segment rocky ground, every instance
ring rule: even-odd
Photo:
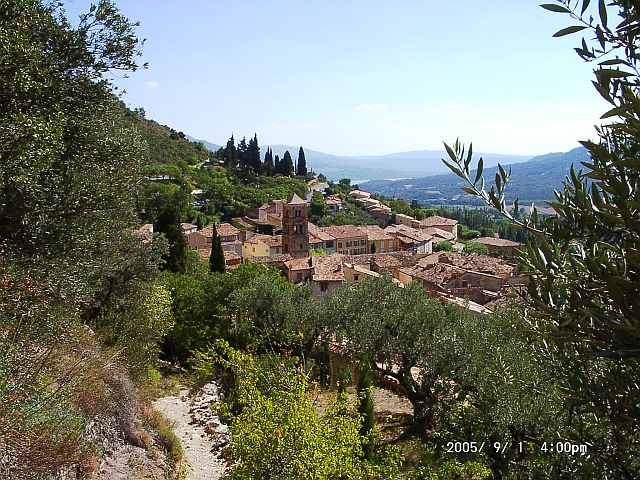
[[[188,471],[186,480],[216,480],[222,478],[226,468],[220,450],[230,442],[229,430],[211,410],[210,405],[221,400],[221,393],[216,383],[211,383],[206,385],[191,399],[186,388],[181,389],[179,395],[166,397],[157,400],[153,406],[163,414],[167,419],[173,423],[175,432],[180,439],[184,450],[184,458],[188,465]]]

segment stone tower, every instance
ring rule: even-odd
[[[288,254],[297,258],[309,256],[308,221],[308,206],[306,202],[297,195],[295,193],[290,201],[283,205],[283,215],[282,219],[283,231],[282,241],[284,254]]]

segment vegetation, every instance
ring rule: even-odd
[[[108,1],[99,1],[74,27],[66,21],[58,4],[27,0],[3,0],[0,18],[0,61],[3,66],[0,78],[0,145],[0,303],[0,442],[3,453],[0,465],[2,478],[47,478],[85,460],[90,451],[82,436],[89,420],[99,413],[114,417],[127,441],[143,447],[142,435],[134,424],[136,401],[128,376],[138,377],[153,363],[158,341],[170,326],[168,292],[154,281],[166,245],[161,239],[143,244],[130,233],[137,224],[135,191],[143,176],[144,142],[123,109],[106,77],[107,72],[136,70],[140,44],[129,21]]]
[[[601,117],[609,122],[598,129],[600,142],[582,142],[590,158],[582,163],[584,170],[576,171],[573,167],[551,206],[556,214],[538,225],[535,212],[529,219],[517,219],[506,207],[506,189],[510,182],[510,172],[500,166],[490,191],[484,189],[482,158],[478,163],[476,175],[471,175],[472,150],[459,143],[447,148],[450,159],[449,167],[470,185],[464,190],[492,206],[512,223],[532,233],[533,239],[520,256],[532,279],[527,300],[540,334],[554,340],[553,347],[563,359],[564,407],[573,413],[569,426],[572,439],[594,445],[592,455],[600,475],[618,478],[634,478],[640,473],[640,458],[624,452],[637,452],[640,445],[638,400],[640,396],[638,370],[640,356],[639,343],[638,304],[640,260],[638,256],[640,223],[637,214],[637,193],[640,187],[640,173],[636,160],[640,132],[637,120],[639,114],[638,33],[640,14],[635,3],[626,1],[599,2],[596,15],[591,15],[588,1],[577,2],[563,1],[542,5],[544,9],[567,14],[574,24],[557,32],[556,37],[584,31],[595,35],[595,40],[589,43],[584,37],[576,51],[583,60],[596,63],[594,87],[612,108]],[[612,12],[620,22],[614,26]]]
[[[532,158],[524,162],[512,164],[512,177],[514,181],[510,189],[513,195],[528,205],[533,202],[541,204],[554,198],[553,190],[560,187],[565,176],[569,173],[572,164],[577,164],[588,159],[587,151],[580,147],[564,153],[551,153]],[[448,174],[440,174],[426,177],[397,180],[374,180],[367,183],[367,190],[386,196],[394,196],[398,195],[405,199],[417,201],[424,205],[431,206],[443,205],[453,207],[463,205],[471,207],[483,206],[484,204],[480,199],[466,195],[461,191],[464,186],[463,181],[454,175]],[[488,178],[493,178],[499,171],[498,167],[488,167],[483,170]],[[472,169],[471,173],[475,175],[476,171]]]
[[[464,253],[473,253],[483,255],[488,255],[489,253],[488,248],[483,244],[477,242],[469,241],[464,244]]]
[[[494,207],[506,220],[504,224],[467,209],[445,211],[462,221],[461,235],[467,241],[508,224],[530,241],[519,260],[532,277],[525,300],[483,316],[427,296],[422,284],[399,287],[388,277],[369,279],[315,298],[309,288],[289,284],[278,271],[247,263],[225,274],[220,238],[213,239],[210,263],[189,256],[179,223],[189,220],[202,225],[236,216],[271,199],[306,193],[304,152],[301,147],[295,171],[289,151],[280,159],[268,150],[262,163],[257,135],[237,143],[233,137],[214,156],[223,163],[200,168],[202,148],[144,118],[144,112],[124,109],[106,75],[113,70],[135,71],[140,45],[132,25],[109,1],[101,0],[75,27],[65,20],[58,5],[31,0],[4,0],[0,22],[0,113],[0,314],[0,477],[47,479],[87,462],[95,450],[85,435],[88,423],[102,414],[113,419],[125,441],[146,449],[151,441],[136,419],[142,409],[135,388],[155,376],[157,355],[190,368],[199,382],[219,378],[227,390],[220,412],[232,426],[230,479],[335,479],[636,478],[640,475],[638,310],[639,278],[637,194],[640,184],[637,162],[640,108],[637,51],[640,13],[631,1],[597,2],[598,21],[590,19],[589,2],[561,1],[543,8],[567,14],[578,24],[560,31],[558,36],[591,29],[597,41],[591,48],[585,39],[577,50],[582,59],[600,61],[596,74],[596,90],[613,105],[599,143],[583,142],[590,156],[583,172],[572,171],[553,205],[556,216],[543,219],[508,207],[504,191],[511,175],[500,166],[492,189],[484,189],[482,159],[472,174],[472,151],[458,142],[447,149],[452,170],[470,184],[465,191]],[[413,414],[398,437],[383,439],[374,410],[372,384],[386,389],[411,403]],[[312,398],[326,379],[330,355],[338,355],[358,370],[357,398],[351,403],[345,376],[330,407],[320,414]],[[352,183],[345,179],[329,185],[329,192],[343,198],[346,211],[330,219],[320,196],[313,197],[312,214],[319,224],[376,222],[347,195]],[[148,411],[144,422],[177,469],[183,452],[167,422]],[[393,211],[419,217],[439,211],[394,199]],[[545,450],[544,444],[555,439],[586,448],[583,456]],[[143,242],[132,233],[142,220],[154,224],[159,235]],[[476,442],[477,450],[449,448],[452,440]],[[419,438],[416,456],[402,454],[410,437]],[[611,10],[619,14],[622,23],[611,27]],[[470,240],[466,251],[484,251]],[[169,176],[145,182],[144,176]]]
[[[454,250],[453,246],[450,242],[445,240],[437,243],[433,245],[433,251],[438,252],[442,251],[449,252],[453,252]]]
[[[212,238],[212,242],[211,251],[209,259],[210,273],[224,273],[226,269],[225,257],[220,238],[215,229],[214,230],[214,234]]]

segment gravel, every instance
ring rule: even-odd
[[[222,478],[226,468],[226,464],[222,457],[221,450],[231,441],[228,429],[211,410],[211,404],[220,401],[221,394],[217,384],[211,383],[204,386],[192,400],[188,397],[189,392],[186,388],[182,388],[178,396],[170,396],[159,399],[154,403],[154,407],[173,423],[175,432],[181,440],[188,468],[187,480],[217,480]]]

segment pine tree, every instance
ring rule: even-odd
[[[209,260],[210,270],[211,273],[224,273],[226,269],[226,265],[224,256],[224,252],[222,246],[220,238],[217,233],[217,229],[214,227],[214,234],[212,238],[211,251]]]
[[[265,159],[262,168],[264,175],[270,176],[274,174],[274,169],[273,156],[271,148],[268,148],[266,153],[265,154]]]
[[[295,175],[295,171],[294,166],[291,155],[288,150],[286,150],[282,162],[283,162],[282,169],[282,174],[288,176],[293,176]]]
[[[299,176],[306,176],[308,172],[307,171],[306,160],[304,151],[302,147],[302,145],[299,150],[298,158],[297,162],[296,173]]]

